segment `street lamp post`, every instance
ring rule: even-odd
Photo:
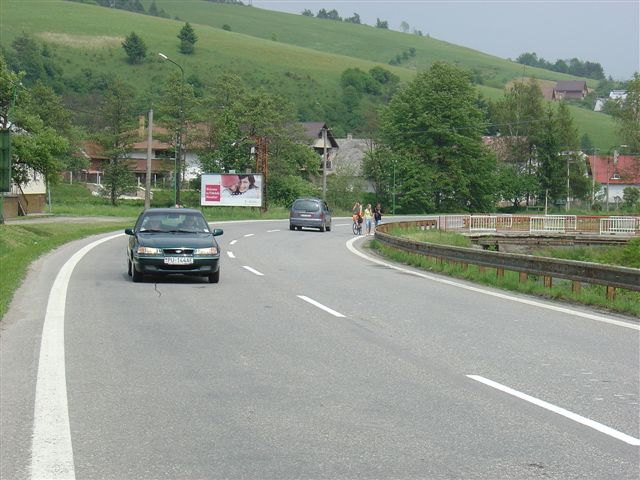
[[[593,148],[593,157],[594,157],[591,170],[592,182],[592,206],[595,205],[595,173],[597,158],[597,154],[598,150],[597,148]]]
[[[608,154],[607,157],[607,172],[606,170],[607,177],[606,200],[606,211],[609,212],[609,202],[610,180],[611,175],[609,168],[610,162]],[[609,148],[609,153],[613,149],[614,166],[615,164],[616,166],[619,154],[618,152],[618,148],[626,148],[628,145],[620,145]]]
[[[322,168],[323,168],[322,191],[322,199],[326,202],[326,177],[327,171],[326,173],[327,163],[327,129],[325,125],[322,129],[323,147],[323,163]]]
[[[164,53],[158,53],[158,57],[175,65],[180,69],[181,75],[180,107],[180,124],[177,142],[176,143],[176,161],[174,169],[175,171],[175,202],[176,206],[180,205],[180,176],[181,166],[182,146],[184,123],[184,91],[185,81],[184,70],[182,66],[169,58]]]

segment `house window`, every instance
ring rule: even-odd
[[[611,178],[613,180],[620,180],[621,178],[618,172],[614,172]]]

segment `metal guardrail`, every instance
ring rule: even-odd
[[[545,285],[551,286],[551,278],[560,278],[577,282],[603,285],[612,288],[621,288],[640,292],[640,269],[614,266],[569,260],[563,260],[519,254],[504,253],[460,247],[446,246],[417,241],[395,236],[387,233],[396,226],[403,228],[415,227],[422,228],[438,228],[439,219],[434,218],[421,221],[388,223],[378,226],[375,233],[375,238],[386,245],[412,253],[439,258],[449,261],[486,267],[495,268],[499,271],[509,270],[526,274],[545,276]],[[610,297],[614,296],[614,291],[609,290],[606,294]]]

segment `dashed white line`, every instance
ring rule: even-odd
[[[229,258],[236,258],[233,252],[231,251],[227,251],[227,254]]]
[[[275,229],[273,230],[267,230],[267,234],[268,233],[280,232],[282,230],[280,229]]]
[[[336,317],[343,318],[346,316],[342,314],[308,297],[302,295],[298,295],[298,299],[299,298],[325,311]]]
[[[467,377],[526,401],[577,422],[633,446],[640,446],[640,440],[631,436],[572,412],[521,392],[478,375],[467,375]]]
[[[256,234],[251,233],[249,234],[245,234],[244,237],[251,237],[255,235]]]
[[[260,272],[256,270],[251,267],[247,266],[243,266],[243,268],[244,268],[258,276],[262,276],[264,275]]]
[[[237,242],[237,240],[232,240],[230,243],[230,245],[235,245]]]

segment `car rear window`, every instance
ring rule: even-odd
[[[318,202],[311,200],[298,200],[294,203],[293,210],[297,211],[316,212],[320,211],[320,206]]]

